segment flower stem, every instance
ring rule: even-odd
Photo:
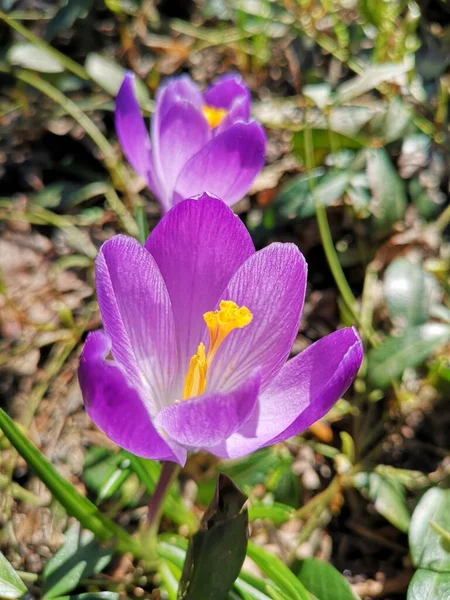
[[[344,303],[352,318],[361,330],[364,336],[372,346],[376,346],[378,342],[376,335],[371,326],[363,323],[360,316],[355,309],[356,299],[346,278],[334,245],[327,215],[326,207],[316,193],[312,179],[310,184],[320,236],[328,264],[331,272]],[[305,127],[304,132],[304,142],[306,158],[306,165],[308,170],[312,170],[315,166],[314,161],[314,150],[313,146],[312,133],[310,127]]]
[[[173,462],[166,461],[163,464],[159,480],[156,486],[153,494],[148,504],[148,513],[146,526],[147,530],[157,532],[162,514],[164,500],[168,493],[172,484],[175,480],[180,470],[180,466]]]

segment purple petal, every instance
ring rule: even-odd
[[[117,364],[106,359],[111,347],[109,339],[103,331],[97,331],[88,335],[81,357],[78,375],[87,413],[94,422],[114,443],[138,456],[153,459],[174,461],[184,465],[187,453],[184,448],[172,440],[166,442],[156,431],[149,414],[137,391],[129,384],[123,371]]]
[[[175,201],[197,195],[205,191],[221,198],[227,205],[232,205],[243,198],[250,188],[256,176],[264,166],[266,137],[263,129],[257,122],[253,121],[249,123],[238,122],[216,136],[197,153],[184,167],[175,186]]]
[[[160,201],[165,212],[171,208],[173,192],[176,181],[175,172],[166,173],[166,169],[174,152],[184,157],[183,164],[176,161],[177,178],[182,167],[208,140],[211,136],[208,125],[201,110],[203,101],[201,92],[189,76],[185,75],[169,79],[164,85],[158,88],[155,100],[155,109],[151,124],[151,131],[154,165],[155,171],[161,184],[161,192]],[[180,125],[183,111],[187,119],[182,126],[182,136],[177,136],[174,141],[178,147],[170,147],[170,142],[173,135],[174,120]],[[191,146],[191,139],[190,124],[192,119],[193,139]],[[190,112],[188,108],[181,109],[173,107],[181,105],[185,107],[190,104]],[[203,140],[203,144],[199,145],[199,140]]]
[[[205,104],[217,108],[223,108],[230,110],[236,100],[244,100],[248,111],[246,119],[248,119],[250,112],[251,96],[248,88],[239,74],[227,74],[216,79],[212,85],[208,87],[203,96]]]
[[[160,171],[166,192],[166,197],[171,199],[176,182],[181,171],[190,158],[196,154],[211,138],[211,130],[202,112],[184,100],[178,100],[172,104],[160,121],[159,131],[153,134],[159,138],[154,137],[154,153],[155,163]]]
[[[251,377],[240,387],[226,394],[220,393],[212,393],[176,403],[162,410],[157,417],[157,423],[171,438],[188,447],[204,449],[222,442],[243,426],[253,411],[258,398],[260,375],[256,374]]]
[[[175,400],[177,378],[179,379],[178,365],[173,316],[169,297],[163,278],[152,256],[134,239],[119,235],[114,237],[102,246],[96,260],[96,282],[98,299],[103,323],[106,331],[112,342],[112,353],[115,359],[124,369],[131,384],[136,388],[147,405],[147,409],[153,416],[161,407]]]
[[[128,161],[139,175],[144,178],[148,186],[155,194],[159,194],[159,188],[153,171],[150,138],[142,116],[140,107],[134,92],[134,75],[131,73],[127,73],[120,88],[116,98],[115,113],[115,124],[117,135],[124,153]]]
[[[262,374],[261,389],[265,387],[279,371],[288,357],[297,334],[305,295],[307,276],[307,265],[302,255],[295,245],[286,243],[274,243],[250,257],[239,269],[231,279],[219,300],[232,300],[240,306],[246,306],[253,314],[253,321],[244,328],[233,331],[222,344],[209,370],[209,383],[212,389],[228,390],[236,387],[246,380],[249,374],[260,368]]]
[[[326,414],[334,404],[346,391],[358,373],[363,357],[363,348],[355,328],[347,328],[335,332],[323,338],[309,347],[299,355],[287,363],[259,398],[258,408],[240,431],[229,438],[226,442],[209,451],[219,456],[234,458],[248,454],[261,447],[281,441],[300,433]]]
[[[248,121],[250,117],[250,104],[246,98],[238,98],[233,104],[227,114],[224,118],[220,124],[212,133],[216,136],[228,129],[235,123],[238,121]]]
[[[156,104],[155,109],[155,115],[160,119],[164,118],[167,111],[172,107],[173,103],[183,100],[189,102],[200,110],[203,104],[203,97],[198,87],[188,75],[184,75],[176,77],[170,78],[163,84],[159,87],[155,97]]]
[[[255,250],[249,234],[242,223],[222,201],[204,194],[201,198],[187,200],[174,207],[160,222],[147,240],[146,247],[154,258],[163,276],[171,299],[177,334],[181,369],[185,373],[188,367],[190,357],[195,353],[205,328],[202,314],[215,307],[221,293],[236,270]]]

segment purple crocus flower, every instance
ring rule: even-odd
[[[139,456],[185,463],[188,450],[202,449],[221,457],[236,458],[298,434],[324,415],[349,387],[360,367],[364,350],[354,328],[338,330],[315,343],[291,360],[287,360],[297,334],[305,295],[307,268],[304,258],[294,244],[274,243],[257,252],[244,225],[223,202],[204,193],[200,198],[186,200],[176,205],[159,223],[143,247],[134,239],[119,234],[103,244],[96,261],[96,286],[104,330],[90,333],[84,346],[79,369],[79,379],[88,414],[100,429],[118,445]]]
[[[116,131],[125,155],[132,166],[145,180],[150,189],[159,201],[164,213],[179,201],[207,191],[223,199],[226,204],[232,205],[243,198],[248,191],[255,177],[264,166],[266,140],[264,131],[260,124],[250,119],[251,97],[248,89],[238,74],[222,76],[203,94],[189,76],[185,75],[171,79],[158,89],[150,137],[145,124],[133,88],[133,75],[127,73],[117,96],[115,115]]]

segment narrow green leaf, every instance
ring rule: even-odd
[[[444,531],[450,531],[450,489],[441,489],[436,487],[427,491],[420,500],[413,513],[409,534],[409,542],[411,555],[416,568],[425,568],[444,573],[450,578],[450,544],[431,526],[431,522],[437,523]]]
[[[68,595],[53,598],[52,600],[120,600],[119,594],[112,592],[105,591],[103,592],[90,592],[67,596]]]
[[[0,598],[4,598],[6,600],[20,598],[28,591],[26,587],[14,569],[1,552],[0,553]]]
[[[262,503],[251,504],[249,508],[249,517],[250,521],[258,519],[266,519],[270,520],[275,524],[281,524],[290,520],[295,511],[293,507],[276,502],[270,505],[266,505]]]
[[[93,503],[83,496],[65,479],[60,475],[49,461],[45,458],[8,415],[0,408],[0,428],[19,453],[70,515],[76,517],[83,527],[93,532],[101,541],[112,541],[119,551],[130,552],[139,557],[142,553],[139,543],[130,536],[126,531],[102,514]]]
[[[308,128],[308,134],[310,137],[315,159],[314,164],[316,167],[323,163],[326,156],[337,152],[343,149],[360,149],[369,146],[369,141],[362,136],[352,136],[333,130],[322,128]],[[304,131],[294,132],[293,139],[293,153],[305,164],[307,164],[305,137]]]
[[[450,338],[450,326],[437,323],[429,323],[424,325],[413,327],[405,331],[402,335],[389,337],[380,346],[369,351],[368,356],[368,379],[372,387],[384,389],[391,385],[392,381],[401,376],[406,368],[418,367],[432,355],[436,348],[447,343]]]
[[[302,561],[298,574],[300,580],[308,591],[321,600],[358,600],[359,598],[353,591],[350,585],[340,572],[335,567],[328,563],[315,558],[309,558]]]
[[[199,523],[197,518],[193,512],[184,504],[179,493],[174,492],[174,485],[164,500],[163,507],[163,513],[176,524],[187,526],[192,533],[197,530]],[[153,494],[155,488],[161,472],[161,465],[157,462],[138,457],[124,451],[124,455],[128,457],[130,461],[130,466],[141,482],[150,496]]]
[[[95,540],[92,532],[88,531],[81,532],[79,523],[75,523],[66,533],[64,543],[54,556],[47,562],[43,574],[45,581],[43,589],[45,600],[49,600],[71,591],[75,589],[84,578],[89,578],[92,574],[101,572],[110,561],[112,557],[112,551],[101,547]]]
[[[250,542],[248,543],[247,555],[254,561],[264,574],[268,577],[292,600],[311,600],[308,592],[304,586],[297,578],[288,567],[277,558],[266,550]]]

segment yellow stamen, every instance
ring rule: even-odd
[[[195,354],[191,358],[183,389],[183,399],[185,399],[202,394],[206,387],[206,381],[207,365],[205,351],[205,347],[203,343],[200,343]]]
[[[247,326],[252,320],[253,316],[250,310],[246,306],[240,307],[232,301],[224,301],[220,301],[219,310],[213,312],[211,311],[204,314],[203,317],[209,331],[210,337],[210,345],[207,357],[208,366],[212,361],[218,349],[224,340],[233,330]]]
[[[183,389],[183,399],[187,399],[202,394],[206,388],[206,380],[207,372],[220,346],[225,339],[233,330],[245,327],[252,321],[253,316],[250,310],[246,306],[239,307],[235,302],[224,300],[220,302],[219,310],[206,312],[203,316],[210,335],[210,340],[209,349],[207,355],[205,353],[205,347],[203,343],[199,344],[196,354],[191,358]]]
[[[214,129],[218,127],[227,114],[227,110],[223,108],[218,108],[207,105],[202,106],[202,111],[211,129]]]

